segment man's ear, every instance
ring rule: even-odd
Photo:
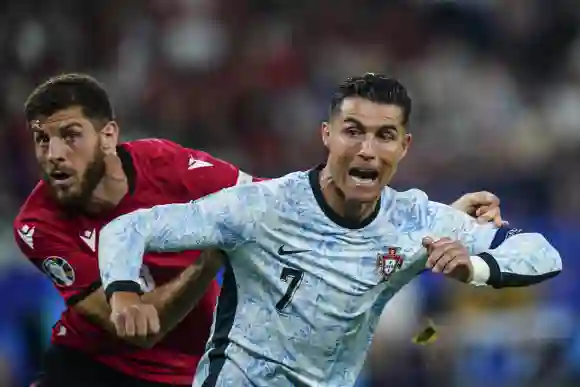
[[[329,145],[330,130],[330,126],[329,122],[325,121],[321,124],[321,129],[320,127],[321,133],[322,141],[325,147],[328,149]]]
[[[115,153],[118,143],[119,131],[119,127],[115,121],[110,121],[100,130],[99,134],[101,142],[101,147],[103,152],[108,155],[109,154]]]
[[[401,161],[407,154],[408,150],[411,145],[412,141],[412,136],[410,133],[406,133],[402,142],[402,151],[399,157],[399,161]]]

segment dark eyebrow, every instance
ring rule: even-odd
[[[362,128],[366,127],[363,123],[356,119],[351,117],[348,117],[344,119],[345,124],[346,123],[351,123],[355,125],[360,128]],[[391,124],[387,124],[380,127],[379,126],[378,130],[399,131],[398,130],[396,126]]]
[[[79,123],[75,122],[71,122],[58,128],[59,131],[65,131],[70,129],[74,127],[81,127],[83,126]]]
[[[351,123],[357,126],[358,127],[365,127],[365,125],[363,123],[356,119],[351,117],[348,117],[344,119],[345,124],[346,123]]]

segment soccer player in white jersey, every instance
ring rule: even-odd
[[[425,270],[441,273],[466,283],[497,288],[535,284],[558,274],[563,266],[559,254],[541,234],[478,223],[471,217],[446,205],[429,200],[425,193],[416,189],[399,192],[387,186],[409,148],[412,136],[406,130],[412,103],[399,81],[374,74],[348,79],[332,97],[328,122],[322,125],[322,139],[329,152],[326,164],[308,171],[292,173],[274,180],[227,189],[188,204],[169,204],[141,210],[117,218],[100,232],[99,261],[102,280],[111,299],[112,319],[121,335],[137,326],[143,332],[155,325],[156,313],[153,307],[142,303],[138,295],[125,291],[136,287],[144,252],[218,248],[227,252],[226,269],[210,342],[197,370],[193,386],[260,386],[269,387],[324,386],[352,386],[360,372],[378,320],[385,305],[402,287]]]

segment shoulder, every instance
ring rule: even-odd
[[[145,171],[141,174],[156,178],[155,181],[172,184],[179,188],[179,192],[185,195],[189,200],[197,198],[237,184],[252,181],[252,177],[239,171],[237,167],[204,151],[187,148],[168,140],[160,139],[143,139],[120,145],[130,153],[137,170]]]
[[[398,191],[388,187],[383,191],[383,197],[391,198],[391,205],[397,208],[416,209],[426,208],[429,202],[429,198],[427,194],[423,191],[415,188],[404,191]]]
[[[426,193],[418,189],[411,189],[404,191],[398,191],[387,186],[383,191],[382,197],[383,201],[386,205],[383,214],[388,217],[391,223],[399,227],[415,227],[418,225],[424,225],[427,218],[429,199]]]
[[[69,221],[65,219],[48,194],[43,183],[39,183],[29,196],[21,208],[13,223],[13,230],[16,241],[22,250],[38,251],[44,250],[47,244],[60,243],[58,242],[68,243],[67,230],[70,228]]]
[[[273,191],[277,191],[282,192],[284,191],[291,192],[310,190],[311,191],[309,180],[308,173],[307,171],[298,171],[296,172],[292,172],[280,177],[272,179],[259,181],[260,182],[256,183],[261,185],[266,189]]]
[[[145,164],[151,166],[168,166],[175,161],[176,157],[183,153],[184,148],[177,144],[171,141],[163,139],[150,138],[148,139],[141,139],[120,144],[120,146],[129,152],[136,164]]]
[[[248,185],[248,187],[255,187],[252,189],[259,193],[265,197],[272,198],[278,201],[285,201],[290,198],[301,198],[306,194],[313,194],[308,179],[308,173],[300,171],[298,172],[293,172],[278,178],[256,182]]]
[[[55,203],[50,196],[47,188],[44,182],[39,182],[27,198],[21,207],[14,221],[14,227],[27,223],[33,223],[37,224],[46,223],[50,224],[59,218],[60,213]]]
[[[243,207],[248,210],[263,212],[286,203],[292,198],[297,199],[296,190],[297,185],[292,173],[283,177],[244,184],[229,187],[199,200],[204,201],[208,199],[215,203],[223,204],[228,203]]]
[[[211,167],[222,161],[203,151],[184,147],[170,140],[153,138],[142,139],[124,143],[119,145],[129,151],[133,158],[138,161],[153,165],[161,166],[166,165],[172,168],[180,168],[192,170],[197,169],[201,170],[205,167]]]

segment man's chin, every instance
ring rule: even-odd
[[[60,206],[64,208],[69,208],[74,209],[84,205],[83,201],[83,197],[78,190],[73,187],[66,187],[68,188],[60,187],[51,187],[51,189],[54,199],[58,204]]]

